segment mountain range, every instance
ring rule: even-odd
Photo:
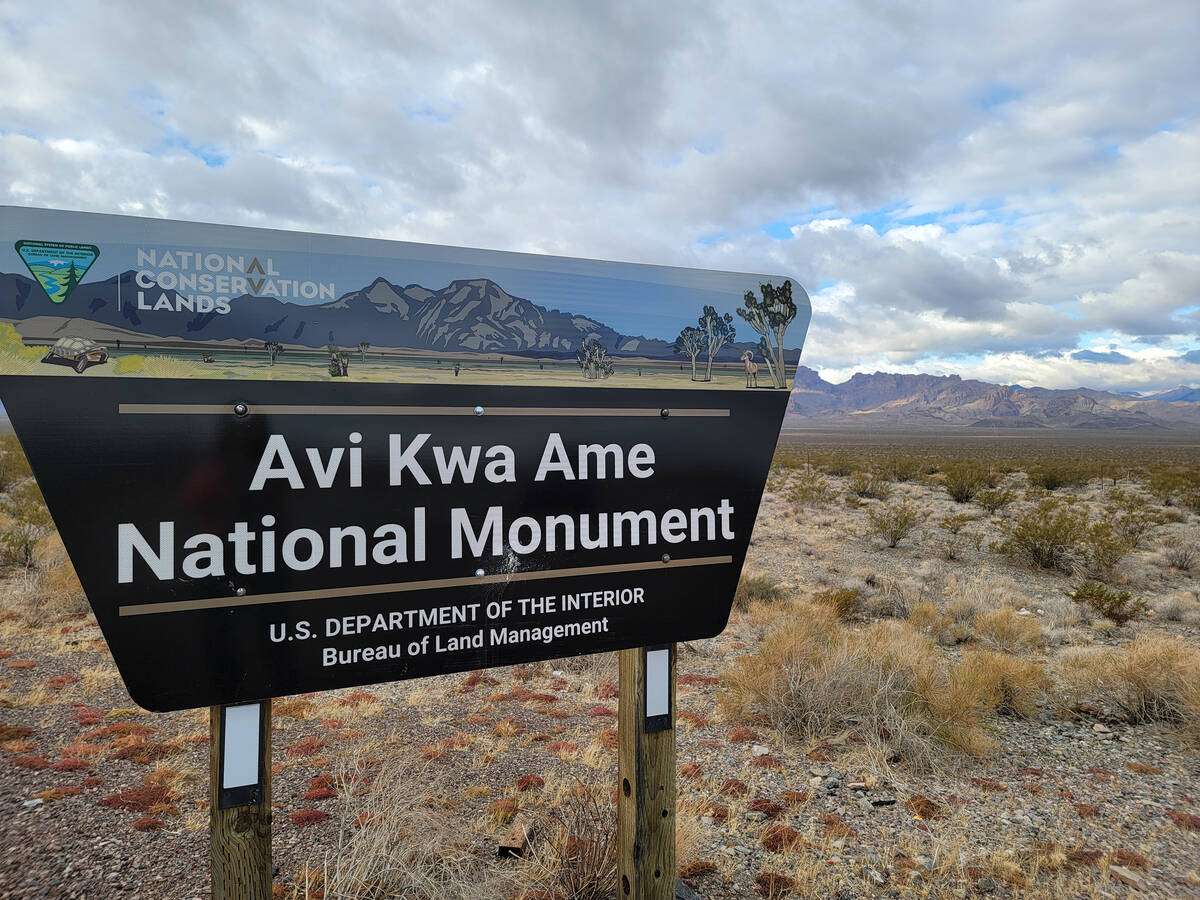
[[[937,426],[952,425],[988,428],[1156,429],[1200,427],[1200,389],[1183,387],[1145,397],[1081,388],[1060,390],[992,384],[955,375],[941,376],[918,374],[858,373],[842,384],[827,383],[814,370],[800,366],[787,410],[790,421],[865,426]]]
[[[509,293],[491,279],[461,279],[435,290],[417,284],[397,285],[381,278],[321,305],[296,304],[271,297],[245,295],[230,300],[228,313],[180,309],[176,291],[146,290],[146,304],[155,305],[164,294],[172,309],[139,309],[133,271],[120,274],[119,297],[117,276],[80,285],[63,306],[50,306],[37,283],[20,274],[0,274],[0,319],[20,320],[49,316],[70,320],[71,334],[105,340],[117,335],[96,330],[97,325],[152,338],[197,341],[267,341],[318,348],[330,344],[353,348],[363,341],[377,348],[403,348],[440,352],[506,353],[550,357],[572,357],[584,340],[597,340],[614,356],[677,360],[672,340],[622,334],[591,317],[547,308]],[[735,361],[745,348],[757,348],[757,341],[726,345],[716,358]],[[787,351],[788,362],[796,362],[799,352]]]

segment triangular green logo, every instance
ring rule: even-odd
[[[35,279],[40,283],[49,299],[55,303],[63,303],[80,283],[87,272],[99,255],[99,248],[93,245],[47,241],[34,241],[22,240],[15,243],[16,250]]]

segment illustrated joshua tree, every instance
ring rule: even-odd
[[[366,363],[366,353],[370,346],[368,342],[364,341],[359,343],[357,348],[360,353],[364,366]]]
[[[280,343],[273,341],[266,341],[263,348],[269,357],[270,365],[274,365],[278,354],[284,352],[284,347]]]
[[[610,377],[613,373],[614,369],[613,361],[609,356],[606,348],[596,339],[590,339],[584,341],[577,352],[577,362],[585,378],[591,380],[596,380]]]
[[[792,297],[792,286],[789,279],[776,289],[771,282],[760,284],[761,301],[749,290],[744,295],[745,307],[739,307],[736,313],[750,324],[753,329],[762,336],[759,342],[759,350],[765,361],[775,388],[786,389],[786,374],[783,356],[783,338],[787,328],[798,313]]]
[[[699,319],[699,325],[704,337],[705,346],[707,350],[707,360],[704,381],[711,381],[712,375],[712,366],[714,358],[724,344],[735,339],[736,331],[733,325],[733,316],[727,312],[723,317],[711,306],[705,304],[703,313]]]
[[[689,359],[691,366],[691,380],[696,382],[696,359],[703,350],[705,345],[704,334],[698,327],[688,326],[683,328],[674,343],[674,352]]]

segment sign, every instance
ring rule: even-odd
[[[98,280],[82,282],[56,307],[0,256],[1,371],[0,394],[132,698],[150,710],[182,709],[714,636],[725,626],[788,396],[785,369],[795,364],[810,314],[804,290],[786,278],[694,271],[224,227],[2,208],[7,247],[34,233],[68,242],[99,238]]]

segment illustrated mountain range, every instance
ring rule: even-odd
[[[951,376],[858,373],[842,384],[831,384],[807,367],[799,367],[787,414],[793,423],[876,426],[937,426],[952,425],[992,428],[1141,429],[1177,428],[1192,429],[1200,427],[1200,389],[1184,387],[1145,397],[1080,388],[1061,390],[998,385]]]
[[[121,273],[119,310],[117,277],[81,284],[64,305],[51,307],[38,284],[20,274],[0,274],[0,319],[20,320],[49,315],[68,319],[79,336],[104,338],[89,322],[159,339],[173,338],[194,341],[267,341],[318,348],[333,344],[350,349],[365,341],[375,348],[407,348],[425,351],[503,353],[570,358],[585,340],[599,340],[614,356],[679,359],[673,351],[674,334],[666,340],[621,334],[596,319],[547,308],[511,294],[489,279],[456,280],[436,291],[417,284],[398,286],[378,277],[372,284],[321,305],[301,305],[273,298],[247,295],[232,299],[230,313],[138,309],[133,271]],[[736,361],[745,348],[758,348],[756,341],[726,345],[716,358]],[[146,291],[148,304],[165,294],[174,306],[175,291]],[[797,362],[798,351],[788,351],[787,360]]]

